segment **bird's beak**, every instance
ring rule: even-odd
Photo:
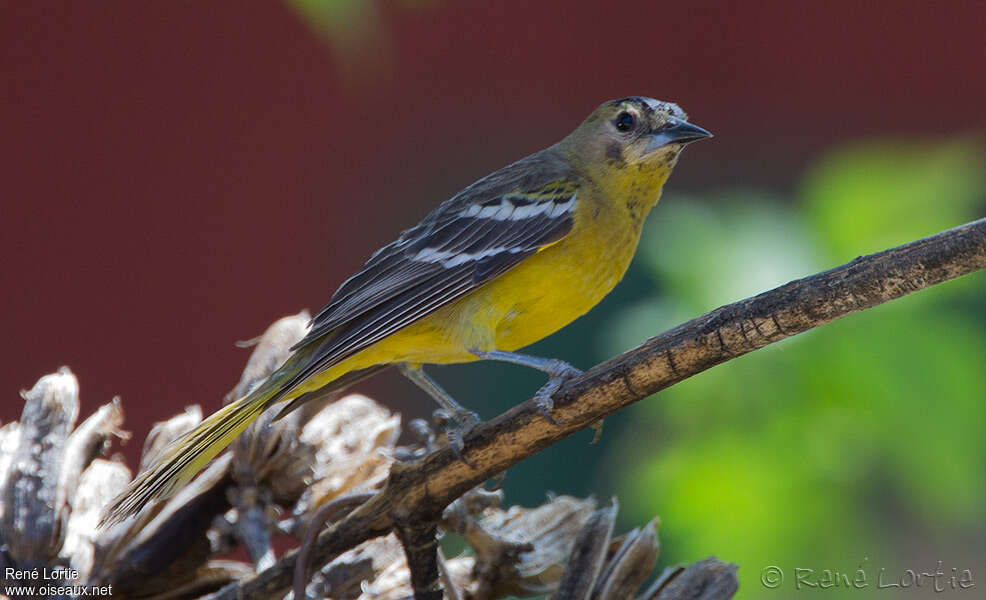
[[[684,144],[711,137],[714,135],[703,128],[683,120],[670,117],[666,126],[651,134],[651,138],[644,152],[649,152],[671,143]]]

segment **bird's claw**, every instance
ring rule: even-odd
[[[433,417],[447,436],[451,450],[457,459],[471,468],[475,468],[475,465],[466,459],[463,454],[464,446],[464,437],[481,421],[477,413],[464,409],[452,414],[440,408],[433,413]]]
[[[550,411],[554,408],[553,395],[562,385],[567,380],[582,374],[582,371],[562,361],[557,361],[551,368],[549,381],[540,388],[536,393],[534,397],[537,406],[541,413],[548,422],[556,426],[561,424],[551,415]]]
[[[552,396],[560,386],[563,380],[557,380],[553,378],[536,392],[534,398],[539,411],[546,420],[553,425],[557,426],[561,424],[549,413],[554,407]]]

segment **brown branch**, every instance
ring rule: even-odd
[[[464,439],[464,456],[474,467],[466,466],[447,447],[417,461],[394,464],[387,486],[370,500],[318,537],[312,557],[317,564],[324,564],[334,556],[366,540],[390,532],[396,522],[435,521],[450,502],[496,474],[568,436],[633,403],[718,364],[834,320],[962,275],[986,268],[986,218],[902,246],[854,260],[842,266],[795,281],[746,300],[727,305],[666,332],[625,353],[592,368],[582,376],[567,382],[555,395],[552,415],[561,425],[548,424],[533,401],[526,402],[473,429]],[[259,598],[288,590],[296,556],[294,552],[285,555],[274,567],[220,591],[215,598]]]
[[[395,522],[395,529],[404,549],[410,573],[411,584],[416,600],[439,600],[443,597],[442,590],[439,580],[437,522],[417,521],[410,522]]]

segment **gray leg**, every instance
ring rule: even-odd
[[[445,429],[453,450],[459,459],[469,464],[462,456],[463,436],[481,420],[477,414],[462,407],[453,398],[419,367],[415,367],[403,362],[399,367],[401,373],[432,397],[441,408],[439,412],[453,424]]]
[[[549,374],[549,381],[537,391],[535,398],[538,406],[545,418],[554,424],[558,423],[550,414],[553,404],[552,396],[560,387],[565,380],[582,374],[582,372],[564,361],[531,356],[517,353],[494,350],[488,351],[470,350],[473,354],[482,359],[501,361],[533,368]]]
[[[413,382],[435,400],[440,407],[451,415],[470,412],[457,403],[453,398],[419,367],[414,367],[406,363],[401,363],[399,367],[401,373]]]

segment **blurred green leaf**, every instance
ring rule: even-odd
[[[806,177],[802,188],[803,210],[825,244],[827,252],[839,262],[911,241],[976,218],[977,208],[982,206],[986,160],[980,147],[968,139],[955,139],[937,143],[930,141],[895,141],[863,142],[835,152],[819,161]]]
[[[381,85],[394,70],[398,55],[394,45],[393,36],[381,14],[381,3],[373,0],[287,0],[288,5],[295,9],[299,14],[330,47],[335,64],[335,74],[345,82],[341,89],[353,94],[360,94]]]
[[[672,298],[687,304],[691,311],[703,311],[746,297],[819,270],[822,266],[811,231],[790,211],[779,210],[776,199],[760,194],[737,192],[719,196],[711,205],[674,197],[662,201],[651,220],[638,252],[658,280],[669,286]]]

